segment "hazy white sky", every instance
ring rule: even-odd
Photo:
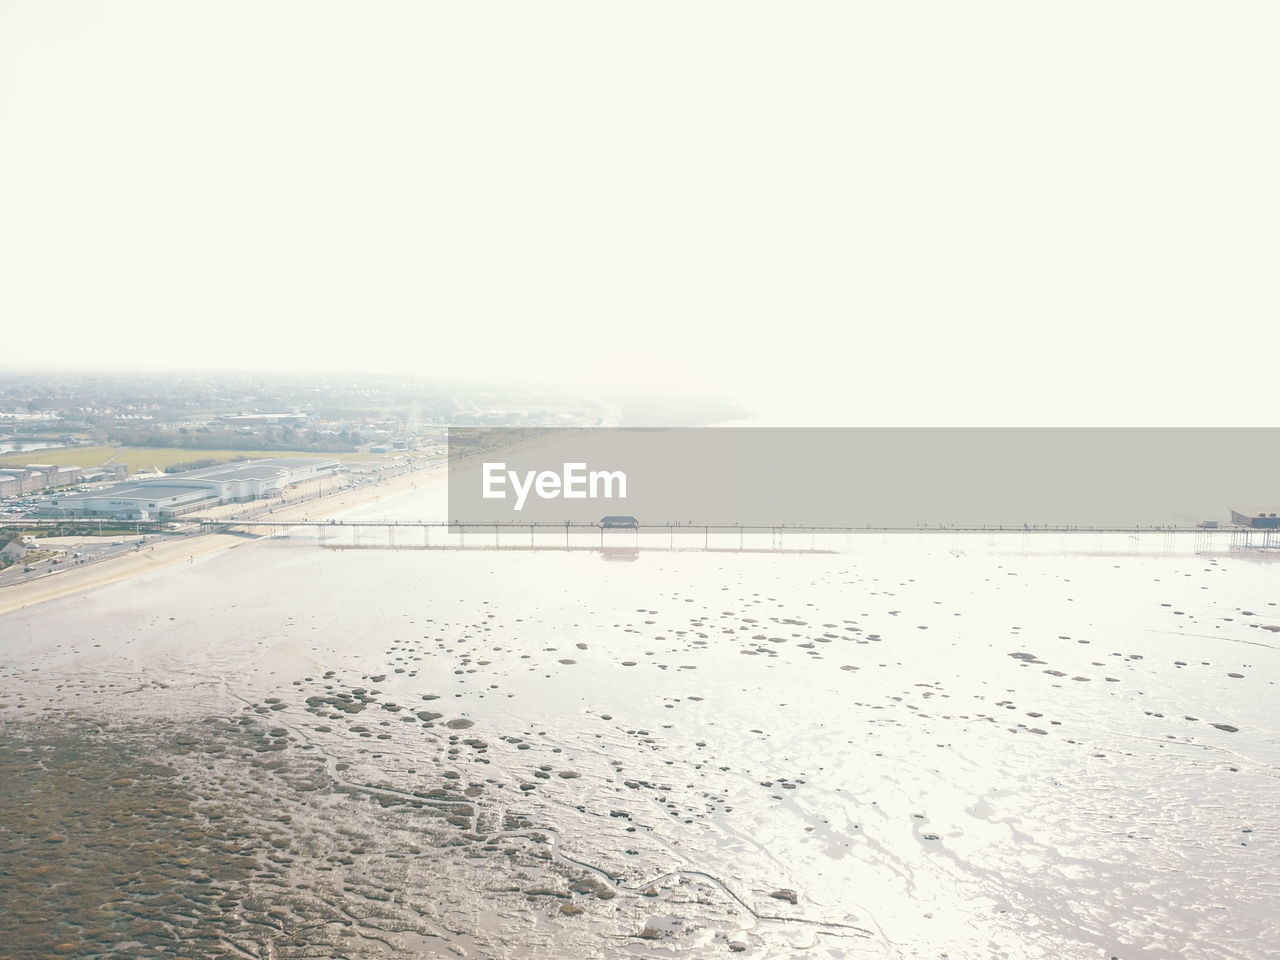
[[[1269,2],[887,3],[652,2],[648,3],[89,3],[3,0],[0,12],[0,366],[58,362],[173,367],[356,368],[599,381],[735,394],[790,423],[1273,423],[1274,368],[1264,362],[1280,345],[1276,327],[1280,148],[1275,120],[1280,6]]]

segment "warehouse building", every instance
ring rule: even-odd
[[[334,471],[340,465],[338,460],[313,458],[272,458],[263,460],[243,461],[185,472],[158,478],[158,482],[169,483],[180,481],[185,484],[197,482],[212,485],[218,492],[220,502],[244,502],[278,494],[288,485],[312,479]]]
[[[200,506],[211,505],[216,502],[212,489],[207,487],[174,485],[158,480],[123,484],[59,500],[53,509],[58,515],[75,516],[94,516],[133,520],[161,519],[178,515]]]
[[[95,516],[134,520],[149,519],[167,519],[202,508],[224,503],[243,502],[278,495],[289,485],[323,476],[335,470],[339,464],[337,460],[313,458],[272,458],[261,460],[244,461],[111,486],[59,499],[56,508],[57,514],[68,516]]]

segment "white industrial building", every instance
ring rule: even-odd
[[[203,505],[211,505],[217,501],[212,488],[204,486],[173,484],[158,480],[116,485],[89,493],[65,497],[56,502],[56,510],[60,515],[79,516],[98,516],[132,520],[171,517]]]
[[[72,516],[98,516],[125,519],[164,519],[220,503],[243,502],[279,494],[285,487],[330,473],[338,467],[338,460],[314,458],[273,458],[261,460],[249,460],[110,486],[89,492],[61,498],[57,503],[58,514]]]

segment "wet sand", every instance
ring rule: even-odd
[[[49,575],[0,589],[0,615],[54,599],[70,596],[102,586],[118,582],[159,567],[184,562],[191,562],[245,543],[244,536],[194,533],[171,540],[151,543],[136,552],[95,562],[80,568],[70,567]],[[439,479],[443,468],[439,466],[416,471],[381,482],[363,485],[317,499],[275,508],[270,516],[272,520],[328,519],[350,510],[373,506]],[[220,509],[235,515],[235,509],[245,505],[229,505]]]
[[[44,577],[8,586],[0,590],[0,616],[51,600],[78,595],[96,588],[120,582],[159,568],[182,562],[191,562],[246,543],[243,538],[224,534],[206,534],[153,543],[132,552],[77,568],[72,567]]]
[[[37,893],[39,853],[68,893],[47,899],[43,927],[11,900],[24,922],[4,932],[31,955],[101,955],[110,944],[141,956],[582,957],[1183,957],[1254,959],[1279,937],[1274,796],[1280,757],[1273,702],[1280,673],[1277,601],[1268,567],[1234,555],[1020,554],[957,538],[955,545],[897,540],[830,556],[651,554],[624,566],[581,555],[337,553],[305,541],[263,540],[190,566],[175,565],[0,618],[0,709],[6,789],[27,799],[5,807],[4,899]],[[88,862],[112,883],[76,874]]]

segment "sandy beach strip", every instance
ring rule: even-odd
[[[188,562],[248,542],[244,538],[226,534],[204,534],[151,545],[129,553],[6,587],[0,593],[0,616],[36,604],[125,580],[137,575],[179,562]]]
[[[203,557],[252,542],[244,537],[223,533],[204,533],[153,544],[136,551],[5,587],[0,590],[0,616],[37,604],[126,580],[139,574]],[[411,491],[414,487],[439,477],[444,471],[438,467],[412,471],[380,482],[347,489],[324,497],[273,509],[269,519],[273,521],[313,519],[324,519],[336,513],[372,503]]]

